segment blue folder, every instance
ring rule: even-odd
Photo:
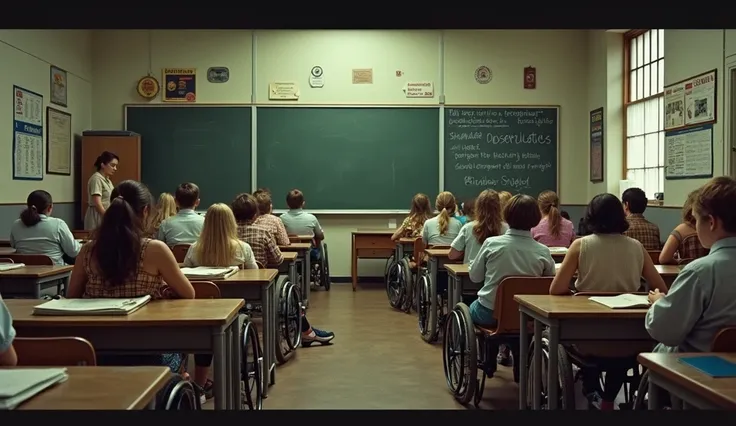
[[[683,357],[679,358],[679,361],[692,367],[714,378],[732,378],[736,377],[736,364],[719,356],[697,356],[693,357]]]

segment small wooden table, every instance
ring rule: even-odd
[[[301,285],[303,304],[308,308],[309,301],[311,278],[311,243],[292,243],[287,246],[279,246],[279,249],[283,252],[297,252],[297,262],[301,259],[302,278]]]
[[[67,286],[73,267],[72,265],[36,266],[29,265],[24,267],[0,272],[0,293],[5,298],[31,298],[40,299],[42,290],[52,287],[57,287],[57,280],[64,280]]]
[[[291,243],[311,243],[314,237],[313,235],[288,235],[289,239]]]
[[[406,256],[412,254],[414,249],[414,245],[417,239],[417,238],[402,237],[396,244],[395,258],[397,262],[404,258]]]
[[[665,390],[689,404],[701,409],[716,410],[736,410],[736,378],[714,378],[690,366],[677,361],[681,357],[704,356],[719,356],[736,363],[736,354],[732,353],[643,353],[638,355],[638,360],[649,372],[649,381],[648,402],[650,410],[662,409],[660,394],[661,390]]]
[[[444,266],[448,272],[448,303],[451,310],[458,302],[462,301],[462,296],[463,292],[471,290],[477,291],[482,287],[483,283],[475,284],[469,278],[469,264],[448,264]]]
[[[38,300],[18,299],[4,300],[13,318],[13,324],[19,337],[50,337],[73,336],[83,337],[91,342],[97,353],[120,354],[213,353],[215,409],[240,409],[240,359],[242,345],[238,325],[238,312],[244,304],[243,298],[233,299],[184,299],[152,301],[137,311],[125,316],[33,316],[33,307],[42,302]]]
[[[520,360],[528,360],[528,346],[523,343],[528,341],[528,328],[524,326],[530,319],[534,321],[534,362],[532,374],[536,377],[540,377],[542,373],[541,359],[542,355],[542,332],[545,326],[549,328],[549,342],[548,383],[558,383],[559,344],[569,341],[633,341],[637,340],[652,341],[644,326],[645,309],[612,309],[581,296],[517,295],[513,298],[519,304],[520,318]],[[528,375],[526,362],[520,362],[519,400],[520,409],[527,409],[527,391]],[[533,409],[537,410],[541,409],[541,379],[535,379],[533,383]],[[548,386],[549,410],[558,409],[558,386]]]
[[[290,281],[295,285],[299,285],[297,280],[296,263],[298,256],[297,252],[288,252],[282,252],[283,260],[281,264],[275,265],[265,265],[269,269],[277,269],[281,273],[286,273],[288,276]]]
[[[156,395],[166,384],[173,375],[168,367],[143,366],[129,367],[83,366],[66,367],[68,379],[49,388],[17,407],[18,410],[140,410],[148,408],[155,408]],[[18,369],[34,368],[32,367],[12,367]]]
[[[278,295],[276,287],[276,279],[279,271],[275,269],[241,269],[230,277],[210,281],[217,285],[223,298],[254,300],[260,300],[262,312],[263,360],[265,371],[264,378],[263,397],[268,396],[268,385],[275,384],[275,350],[278,344],[277,334],[278,312],[277,308],[278,300]]]
[[[394,229],[385,228],[383,229],[359,229],[352,232],[351,255],[351,269],[352,285],[353,291],[357,291],[358,277],[358,259],[362,258],[371,259],[388,259],[395,253],[396,245],[391,239],[391,237],[395,231]]]

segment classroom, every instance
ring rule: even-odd
[[[116,154],[110,190],[126,178],[143,183],[156,201],[162,193],[176,194],[185,182],[196,184],[194,211],[205,221],[221,202],[241,226],[238,201],[262,198],[238,195],[266,190],[275,216],[291,214],[288,198],[303,200],[303,211],[315,216],[324,239],[291,231],[283,216],[291,245],[269,243],[283,254],[283,262],[262,262],[258,277],[243,279],[248,267],[229,278],[185,275],[191,281],[214,281],[218,300],[179,300],[175,302],[220,304],[228,311],[217,341],[206,327],[142,348],[110,341],[88,326],[77,335],[91,341],[100,360],[124,350],[213,356],[214,398],[207,398],[203,409],[241,409],[238,369],[248,364],[233,346],[246,325],[252,324],[263,353],[255,409],[540,409],[602,407],[582,394],[591,386],[571,376],[581,369],[580,355],[554,350],[538,365],[541,329],[546,326],[545,343],[555,348],[596,333],[572,320],[538,313],[553,295],[548,278],[544,295],[493,291],[514,313],[496,313],[498,321],[511,321],[512,342],[492,343],[462,315],[475,312],[470,302],[460,309],[476,282],[465,258],[456,268],[448,258],[451,240],[438,245],[416,233],[391,238],[406,223],[415,193],[427,194],[432,216],[442,213],[440,199],[446,190],[453,193],[452,216],[483,198],[487,189],[538,198],[545,191],[555,192],[554,211],[565,212],[579,241],[598,194],[613,194],[632,215],[623,192],[640,187],[646,199],[643,217],[658,230],[655,247],[644,247],[667,289],[689,263],[659,262],[673,231],[683,226],[683,205],[696,211],[714,178],[733,177],[736,30],[609,29],[605,30],[0,30],[0,58],[6,65],[0,84],[13,92],[13,113],[0,107],[0,127],[13,136],[0,140],[3,161],[0,170],[0,259],[25,259],[10,230],[36,190],[46,191],[53,199],[52,216],[64,222],[77,241],[91,241],[85,216],[95,197],[88,185],[103,150]],[[58,274],[34,275],[30,297],[20,297],[21,274],[0,269],[0,293],[14,319],[18,338],[59,338],[34,326],[32,303],[52,291],[67,292],[76,282],[71,265]],[[674,402],[684,398],[655,370],[674,369],[679,376],[690,377],[674,358],[660,359],[656,353],[634,357],[635,371],[614,396],[617,409],[631,409],[642,371],[648,371],[649,388],[665,388]],[[601,344],[613,345],[631,333],[639,343],[652,341],[648,311],[631,309],[628,318],[586,305],[584,315],[612,333]],[[282,354],[277,347],[295,302],[335,343],[303,347],[290,341]],[[713,396],[679,402],[688,407],[736,408],[736,373],[720,380],[699,372]],[[474,359],[461,368],[468,377],[451,379],[448,369],[451,331],[468,340],[460,346]],[[564,267],[565,252],[582,250],[571,239],[561,252],[550,251],[556,272],[584,282],[582,259]],[[479,376],[497,350],[501,361],[504,349],[525,361],[511,367],[504,362]],[[251,254],[255,259],[267,250],[241,237]],[[175,260],[184,268],[195,247],[187,246]],[[134,371],[137,367],[126,368],[143,381],[161,370]],[[727,234],[731,229],[712,210],[709,217]],[[141,315],[165,302],[154,300],[130,316]],[[121,341],[142,330],[121,325]],[[441,308],[429,294],[446,289]],[[43,394],[19,407],[39,408]],[[547,389],[546,382],[559,378],[567,385]],[[196,377],[202,367],[191,362],[186,371]],[[646,292],[657,287],[641,273]],[[535,327],[519,327],[519,313]],[[162,322],[156,334],[176,327]],[[218,280],[238,282],[227,290]],[[256,301],[264,305],[242,316]],[[509,201],[499,201],[502,215]]]

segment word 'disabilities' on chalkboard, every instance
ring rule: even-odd
[[[559,107],[446,107],[444,121],[444,188],[462,199],[476,196],[484,189],[506,190],[514,194],[525,193],[535,197],[544,190],[557,190],[558,172],[558,159]]]

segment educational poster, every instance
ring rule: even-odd
[[[665,133],[665,178],[669,180],[676,179],[709,178],[713,176],[713,124],[704,125]]]
[[[604,126],[603,109],[602,107],[590,112],[590,122],[589,126],[590,136],[590,182],[602,182],[604,179],[603,173],[604,169],[603,160],[604,138]]]
[[[68,88],[67,83],[67,72],[64,70],[54,66],[50,66],[50,92],[51,90],[50,102],[63,107],[67,107]]]
[[[13,86],[13,108],[14,112],[13,125],[13,180],[43,180],[43,96],[17,86]]]
[[[163,101],[168,102],[196,102],[196,68],[163,68],[163,80],[164,90],[162,91]]]
[[[67,175],[71,175],[72,137],[72,115],[47,106],[46,114],[46,165],[48,174]]]
[[[674,84],[665,87],[665,130],[677,129],[682,127],[716,122],[717,117],[716,110],[716,101],[717,73],[715,69],[710,71]]]

